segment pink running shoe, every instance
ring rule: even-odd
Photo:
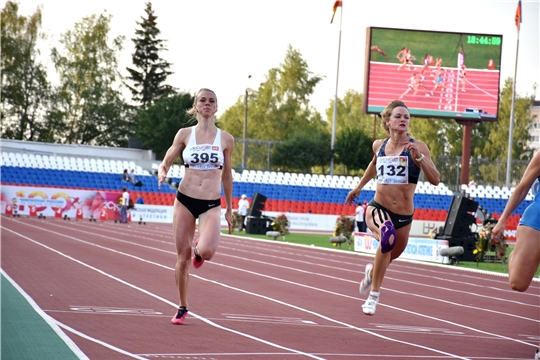
[[[186,307],[182,306],[180,307],[179,307],[175,316],[171,319],[171,323],[177,325],[182,325],[187,315],[188,311],[188,310]]]
[[[195,242],[195,246],[193,260],[193,265],[196,269],[200,267],[201,267],[204,262],[204,260],[197,252],[197,246],[199,242],[199,237]]]

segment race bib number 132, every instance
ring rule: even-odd
[[[380,184],[408,184],[408,156],[382,156],[377,158],[377,162],[376,166],[377,170],[377,182]]]

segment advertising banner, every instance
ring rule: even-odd
[[[20,186],[2,186],[1,195],[1,213],[9,215],[16,214],[30,216],[39,216],[63,218],[65,216],[76,219],[86,219],[92,217],[96,219],[107,220],[113,220],[119,218],[118,207],[118,201],[121,196],[121,192],[96,191],[50,188],[43,188]]]
[[[406,248],[400,257],[408,259],[439,262],[443,261],[444,257],[440,255],[440,250],[443,248],[447,248],[449,245],[447,240],[442,240],[419,238],[409,238],[409,240]],[[368,233],[354,232],[354,251],[366,252],[375,254],[379,246],[379,241],[374,238],[372,234]]]

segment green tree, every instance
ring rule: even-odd
[[[482,181],[487,182],[498,183],[505,179],[506,169],[506,160],[508,156],[508,143],[513,89],[512,78],[506,79],[500,96],[499,114],[499,120],[496,122],[487,122],[479,124],[477,132],[482,134],[482,138],[475,144],[483,150],[481,151],[476,147],[472,147],[471,154],[480,162],[478,166]],[[523,97],[516,94],[514,109],[514,123],[512,135],[512,159],[517,160],[530,160],[533,155],[533,150],[529,148],[527,142],[529,139],[529,129],[533,120],[531,112],[531,108],[534,101],[534,88],[533,95],[527,95]],[[512,179],[519,179],[522,175],[522,166],[513,166],[510,173]]]
[[[349,176],[351,171],[365,170],[369,164],[373,157],[372,146],[372,139],[365,134],[361,129],[348,129],[340,132],[337,136],[335,146],[336,162],[345,165],[347,168],[347,173]]]
[[[27,17],[18,15],[19,4],[8,0],[1,12],[0,26],[1,32],[1,50],[0,54],[1,70],[0,84],[1,92],[1,100],[2,136],[11,139],[42,141],[47,139],[46,133],[47,127],[43,120],[43,114],[50,89],[44,65],[38,61],[39,51],[37,47],[38,40],[42,39],[44,35],[40,33],[41,21],[41,8],[38,7],[35,13]]]
[[[459,156],[462,152],[462,133],[463,135],[462,125],[451,119],[423,118],[419,118],[413,117],[410,122],[410,130],[414,138],[424,142],[430,150],[431,157],[435,158],[439,156]]]
[[[330,147],[330,137],[328,133],[319,131],[318,132],[310,131],[299,131],[301,132],[291,133],[290,137],[285,141],[276,144],[272,157],[272,165],[281,168],[282,170],[295,171],[306,173],[311,173],[313,167],[321,167],[321,172],[326,173],[325,169],[327,168],[330,161],[331,152]]]
[[[167,50],[164,44],[164,40],[158,39],[160,32],[157,26],[157,16],[154,15],[151,2],[147,2],[145,10],[146,18],[142,17],[142,21],[136,23],[141,27],[135,31],[136,38],[132,39],[135,45],[135,51],[132,56],[132,60],[135,68],[126,68],[130,74],[128,78],[133,82],[133,86],[128,86],[132,93],[132,98],[135,102],[140,103],[144,109],[158,99],[167,92],[171,91],[172,87],[164,84],[168,76],[173,73],[168,70],[172,64],[160,58],[159,52]]]
[[[336,122],[336,136],[345,130],[350,130],[355,129],[360,130],[367,136],[373,139],[373,134],[377,138],[385,136],[384,130],[381,125],[379,117],[372,115],[363,114],[362,110],[363,104],[363,94],[349,88],[346,92],[343,98],[338,98]],[[328,120],[328,129],[331,133],[334,109],[334,100],[330,100],[329,105],[326,111],[326,115]]]
[[[143,143],[145,147],[153,149],[158,159],[162,159],[170,146],[179,129],[197,124],[195,120],[185,112],[192,107],[194,100],[192,95],[185,93],[171,94],[162,97],[152,105],[145,109],[141,109],[137,115],[137,129],[135,134]]]
[[[307,130],[312,131],[325,131],[326,125],[319,114],[309,103],[309,97],[313,94],[315,86],[321,81],[322,77],[314,75],[309,70],[307,62],[303,59],[299,51],[294,49],[289,45],[283,62],[280,66],[270,69],[264,82],[260,84],[257,90],[250,90],[248,94],[248,138],[261,140],[284,141],[289,134]],[[236,103],[225,111],[220,117],[223,129],[238,138],[243,137],[243,132],[245,101],[245,94],[238,98]],[[255,151],[255,146],[250,145],[248,153],[248,167],[259,168],[266,168],[267,146],[261,143]],[[241,162],[242,146],[235,146],[234,164]]]
[[[56,138],[59,142],[115,146],[127,146],[127,139],[130,134],[130,109],[124,102],[121,95],[121,77],[117,68],[118,63],[117,56],[122,49],[123,37],[119,36],[108,43],[108,37],[110,30],[110,23],[112,16],[100,15],[91,15],[76,23],[73,29],[61,35],[60,42],[64,48],[60,50],[54,47],[52,51],[52,58],[59,76],[60,84],[57,95],[57,102],[49,115],[53,118],[62,120],[59,127],[56,131]]]
[[[485,122],[480,124],[479,128],[486,128],[481,132],[487,135],[482,137],[482,143],[478,144],[482,148],[475,148],[470,152],[476,156],[493,160],[501,158],[507,159],[508,149],[509,128],[512,100],[512,79],[508,77],[505,81],[500,97],[499,114],[499,118],[498,122]],[[533,94],[523,97],[516,94],[514,109],[514,119],[512,149],[512,158],[528,160],[532,158],[533,152],[527,145],[529,138],[529,130],[532,120],[531,108],[534,101],[534,90]]]

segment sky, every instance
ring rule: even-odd
[[[503,35],[501,79],[514,78],[518,34],[514,19],[518,1],[480,0],[427,1],[423,0],[400,1],[396,0],[343,0],[343,7],[338,9],[334,22],[330,24],[334,0],[152,0],[161,39],[166,40],[167,51],[160,53],[161,57],[172,64],[171,69],[174,74],[168,77],[167,83],[180,90],[194,93],[202,87],[213,89],[218,97],[218,116],[235,103],[245,92],[246,88],[257,89],[271,68],[279,67],[284,60],[288,45],[299,51],[312,73],[323,77],[310,98],[310,104],[323,114],[332,105],[336,93],[341,98],[350,89],[363,93],[366,28],[371,26],[406,29]],[[38,6],[42,5],[42,31],[49,35],[43,47],[44,62],[50,64],[50,48],[61,47],[58,41],[61,35],[75,26],[83,17],[105,13],[112,14],[111,37],[125,36],[124,49],[119,57],[122,74],[127,75],[125,68],[132,66],[131,56],[134,50],[132,39],[138,26],[136,22],[146,15],[144,11],[147,0],[98,0],[84,1],[62,0],[20,0],[19,15],[28,16],[34,13]],[[523,16],[519,40],[516,92],[522,96],[533,94],[533,83],[540,84],[539,18],[540,12],[540,0],[522,0]],[[536,99],[540,99],[540,88],[535,94]]]

